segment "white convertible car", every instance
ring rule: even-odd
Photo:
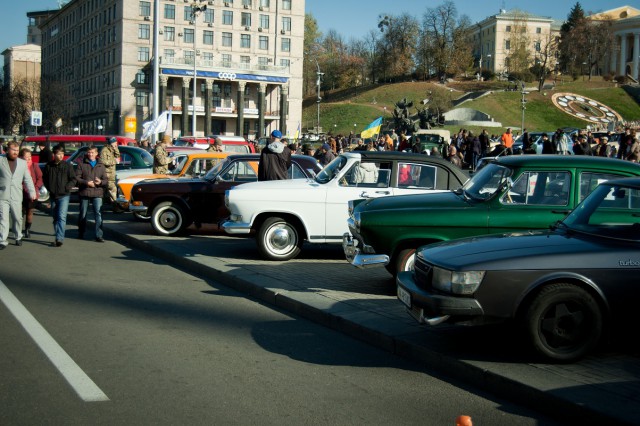
[[[230,212],[229,220],[223,223],[222,228],[229,234],[256,235],[258,248],[263,258],[271,260],[288,260],[299,255],[303,241],[314,243],[341,243],[344,233],[348,231],[347,224],[348,213],[347,208],[348,200],[425,192],[447,191],[460,187],[467,179],[467,175],[448,161],[421,154],[413,154],[398,152],[356,151],[342,154],[322,170],[314,179],[273,181],[249,183],[227,190],[224,203]]]

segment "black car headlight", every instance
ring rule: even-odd
[[[484,276],[485,271],[451,271],[434,266],[433,271],[432,286],[436,289],[447,293],[463,295],[471,295],[477,290]]]

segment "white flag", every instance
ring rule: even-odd
[[[167,110],[169,111],[165,111],[158,116],[156,120],[151,121],[143,123],[143,134],[140,139],[148,139],[152,135],[164,132],[167,130],[168,123],[171,117],[171,110]]]

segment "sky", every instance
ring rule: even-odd
[[[445,0],[306,0],[306,12],[312,14],[317,21],[320,29],[325,34],[333,28],[347,41],[351,38],[360,39],[366,36],[370,30],[377,30],[377,17],[381,14],[399,15],[405,12],[411,13],[419,19],[428,8],[432,8],[442,4]],[[509,10],[517,8],[533,14],[564,20],[577,0],[454,0],[459,13],[468,15],[473,22],[478,22],[491,15],[499,13],[501,7]],[[57,10],[58,0],[27,0],[16,3],[12,2],[11,7],[6,7],[0,15],[0,51],[15,45],[25,44],[27,40],[27,21],[26,13],[32,11]],[[640,9],[640,0],[620,0],[620,2],[608,0],[581,0],[580,3],[585,11],[597,12],[627,5]]]

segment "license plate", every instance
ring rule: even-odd
[[[405,290],[398,286],[397,289],[397,295],[398,299],[408,307],[411,308],[411,295]]]

